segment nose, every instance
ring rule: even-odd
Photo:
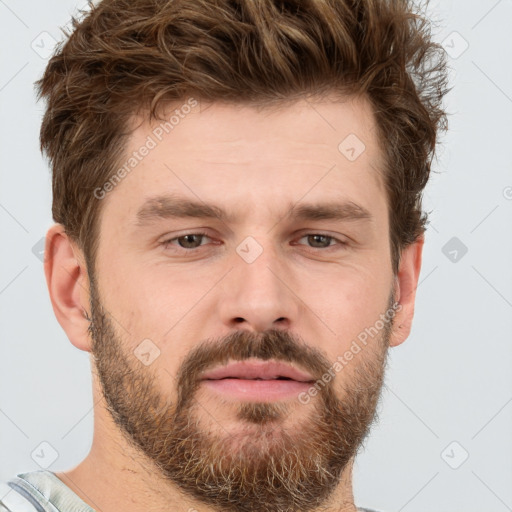
[[[223,323],[230,329],[241,328],[256,332],[261,332],[270,329],[290,329],[298,319],[301,300],[294,294],[294,280],[290,271],[285,262],[279,260],[279,256],[269,248],[265,248],[256,260],[249,263],[235,253],[233,259],[233,268],[222,282],[222,292],[220,298],[220,312]]]

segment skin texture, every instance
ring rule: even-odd
[[[379,170],[382,159],[370,106],[362,99],[342,101],[327,99],[301,100],[278,109],[263,111],[253,108],[216,103],[205,105],[184,117],[103,200],[100,222],[100,241],[94,272],[89,274],[83,254],[57,223],[47,233],[45,271],[53,307],[59,322],[76,348],[91,352],[95,414],[93,448],[79,466],[56,475],[94,508],[103,512],[149,510],[243,511],[248,510],[355,511],[351,477],[354,457],[373,419],[383,380],[387,348],[401,344],[410,333],[423,244],[423,238],[403,250],[398,276],[392,274],[386,196]],[[318,378],[351,348],[353,342],[396,302],[401,303],[393,319],[350,358],[321,391],[304,404],[295,397],[276,401],[244,402],[218,394],[199,383],[200,370],[247,357],[286,361]],[[136,214],[148,199],[168,194],[223,207],[233,218],[152,218],[138,226]],[[350,201],[369,211],[371,219],[297,220],[290,214],[292,206]],[[157,125],[134,119],[134,130],[126,151],[127,156],[142,146]],[[352,162],[337,147],[351,133],[364,142],[365,151]],[[157,357],[147,366],[136,356],[143,339]],[[249,264],[236,247],[254,250],[262,252]],[[203,231],[207,237],[177,238]],[[330,240],[308,236],[317,234],[335,238]]]

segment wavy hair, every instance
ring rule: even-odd
[[[280,105],[303,96],[335,93],[364,96],[370,103],[376,120],[379,141],[385,160],[383,174],[385,178],[390,230],[390,244],[394,273],[398,271],[401,251],[425,232],[428,215],[422,211],[422,192],[428,180],[439,131],[447,129],[447,117],[442,105],[443,96],[449,91],[445,51],[432,38],[431,23],[410,0],[103,0],[79,18],[72,18],[72,29],[57,47],[42,76],[36,83],[38,97],[47,100],[40,134],[41,149],[47,156],[52,167],[53,217],[84,252],[88,265],[93,264],[98,242],[98,220],[101,203],[93,194],[115,171],[122,158],[134,114],[144,113],[149,120],[156,119],[164,106],[192,95],[198,99],[258,105]]]

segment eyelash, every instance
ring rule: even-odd
[[[162,242],[163,247],[167,250],[173,241],[177,240],[186,236],[202,236],[210,238],[208,234],[204,232],[199,231],[195,232],[186,233],[177,237],[171,238]],[[310,232],[312,233],[307,233],[301,236],[299,240],[306,237],[316,235],[325,237],[333,241],[333,240],[338,242],[340,246],[347,246],[348,243],[329,235],[317,232]],[[203,245],[198,246],[200,247],[188,249],[174,245],[174,249],[178,252],[187,253],[191,253],[200,249]],[[310,247],[308,248],[312,249],[316,249],[325,251],[336,246],[336,244],[322,248]]]

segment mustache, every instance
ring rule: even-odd
[[[329,369],[330,363],[327,359],[319,350],[308,345],[298,336],[293,335],[288,331],[273,329],[258,333],[247,331],[236,331],[220,339],[210,339],[201,343],[192,350],[182,364],[177,375],[178,389],[178,410],[184,407],[196,390],[200,383],[199,376],[202,372],[227,364],[230,360],[241,361],[252,358],[256,358],[266,361],[270,359],[283,362],[294,363],[304,368],[317,380]]]

